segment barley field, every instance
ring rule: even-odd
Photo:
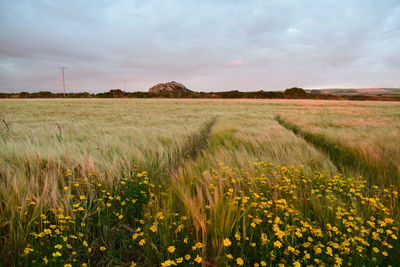
[[[33,266],[325,266],[398,266],[400,245],[399,237],[400,139],[400,103],[296,100],[200,100],[178,99],[53,99],[49,100],[0,100],[0,265]]]

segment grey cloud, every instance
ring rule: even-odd
[[[281,89],[291,86],[316,87],[331,87],[346,86],[350,87],[393,86],[400,87],[399,71],[400,67],[400,3],[390,0],[378,1],[370,0],[343,1],[330,0],[320,1],[314,0],[226,1],[181,1],[175,0],[123,1],[19,1],[3,0],[0,4],[0,23],[2,30],[0,49],[0,91],[43,90],[60,90],[57,66],[66,66],[67,84],[69,90],[98,92],[127,85],[128,90],[145,90],[157,82],[173,80],[179,81],[196,90],[210,91],[238,89],[242,90]]]

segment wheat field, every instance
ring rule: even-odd
[[[283,100],[95,99],[0,100],[0,231],[1,235],[0,252],[3,264],[35,266],[317,266],[395,266],[399,258],[399,228],[400,104],[391,102],[372,102]]]

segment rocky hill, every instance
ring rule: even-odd
[[[172,81],[173,82],[161,83],[160,83],[154,86],[149,89],[149,93],[170,92],[175,93],[185,93],[192,92],[192,91],[185,87],[183,84]]]

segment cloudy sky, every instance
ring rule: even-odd
[[[64,66],[68,91],[104,92],[116,87],[129,91],[145,90],[157,83],[175,80],[182,83],[192,90],[205,91],[240,90],[279,90],[294,86],[307,88],[366,87],[400,87],[400,0],[223,0],[219,1],[203,0],[138,0],[114,1],[96,0],[90,1],[52,0],[0,0],[0,92],[51,90],[56,92],[61,90],[59,66]]]

